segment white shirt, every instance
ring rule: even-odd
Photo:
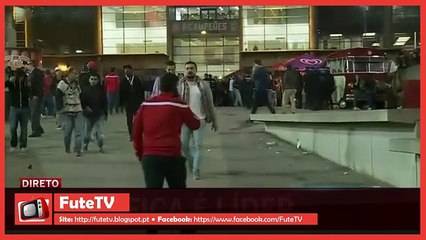
[[[205,119],[206,117],[206,115],[203,107],[202,100],[201,92],[196,83],[189,82],[189,106],[192,112],[200,119]]]
[[[234,91],[234,86],[233,88],[234,82],[236,80],[232,79],[229,81],[229,91]]]

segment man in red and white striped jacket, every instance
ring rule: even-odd
[[[142,164],[146,185],[149,188],[162,188],[164,180],[166,178],[169,188],[186,188],[186,167],[185,163],[186,159],[181,155],[181,128],[183,124],[194,130],[200,128],[200,121],[192,112],[187,104],[178,97],[177,90],[178,76],[167,72],[161,79],[160,86],[161,94],[149,99],[142,104],[137,113],[133,123],[133,144],[137,156]]]

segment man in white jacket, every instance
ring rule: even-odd
[[[216,132],[217,128],[217,120],[215,113],[213,98],[209,83],[201,79],[197,74],[197,66],[195,62],[190,61],[185,64],[185,76],[179,81],[178,88],[178,93],[189,106],[191,110],[200,120],[200,128],[196,130],[192,130],[185,126],[182,126],[181,139],[182,137],[182,151],[184,156],[185,156],[192,171],[194,180],[200,180],[201,153],[203,138],[203,131],[207,123],[212,123],[211,129]],[[190,144],[193,139],[194,147],[190,150]]]

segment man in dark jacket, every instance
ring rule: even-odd
[[[160,86],[161,94],[150,99],[143,103],[137,114],[134,122],[133,141],[133,145],[137,156],[141,162],[147,188],[162,188],[166,178],[169,188],[186,188],[186,170],[185,163],[186,159],[182,157],[181,146],[181,128],[184,123],[190,129],[195,130],[200,127],[200,120],[196,117],[187,104],[180,99],[177,93],[177,87],[178,77],[174,74],[168,73],[161,77]]]
[[[130,141],[132,141],[132,137],[133,119],[137,112],[140,106],[144,99],[144,91],[143,87],[142,82],[139,77],[135,76],[133,72],[132,66],[128,65],[123,67],[125,74],[124,78],[120,81],[120,105],[125,106],[127,118],[127,122],[128,130],[130,137]]]
[[[29,76],[29,80],[31,84],[31,95],[32,97],[30,105],[31,105],[31,122],[32,134],[28,137],[40,137],[44,132],[40,122],[43,100],[44,93],[43,92],[43,81],[44,75],[42,71],[36,67],[36,63],[32,60],[27,66],[28,71],[30,72]]]
[[[275,110],[272,106],[272,104],[269,98],[268,97],[268,88],[270,88],[270,82],[267,71],[265,69],[262,65],[261,60],[255,60],[254,62],[253,73],[253,79],[255,84],[254,103],[251,113],[256,115],[257,108],[260,106],[264,106],[266,105],[272,114],[275,114]]]
[[[26,74],[23,69],[17,69],[14,77],[12,77],[7,81],[5,85],[9,90],[11,98],[10,115],[9,114],[10,119],[11,143],[10,141],[11,147],[10,151],[15,152],[18,144],[17,129],[19,123],[21,131],[19,140],[20,148],[22,152],[26,152],[27,144],[27,130],[28,122],[30,115],[30,107],[29,109],[31,87]]]
[[[282,101],[282,105],[283,113],[286,113],[287,107],[287,103],[290,102],[291,108],[291,112],[295,114],[296,104],[296,93],[300,83],[300,76],[298,72],[294,71],[291,65],[289,65],[286,72],[284,74],[284,80],[283,84],[284,90]]]
[[[83,116],[85,117],[86,125],[85,123],[86,129],[85,130],[83,150],[86,151],[88,150],[88,145],[90,141],[93,128],[95,128],[95,134],[97,137],[97,144],[99,148],[99,152],[103,153],[104,135],[104,123],[107,119],[108,115],[108,107],[107,98],[105,93],[102,88],[99,88],[100,80],[97,74],[92,74],[89,79],[90,86],[84,88],[82,92],[80,97],[83,111]]]

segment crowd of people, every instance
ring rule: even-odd
[[[166,74],[160,75],[151,90],[147,86],[141,78],[135,75],[131,65],[123,66],[124,75],[120,77],[112,67],[103,79],[98,72],[96,62],[92,61],[84,65],[80,71],[73,67],[68,67],[66,71],[56,67],[53,72],[49,70],[41,71],[34,62],[26,63],[21,67],[16,69],[6,68],[6,98],[11,135],[10,152],[16,152],[19,148],[22,153],[27,151],[27,135],[31,138],[42,138],[45,132],[41,124],[41,117],[55,117],[57,124],[57,129],[63,131],[63,140],[66,153],[74,152],[78,158],[89,149],[89,142],[95,142],[100,152],[104,153],[104,127],[109,115],[125,112],[129,139],[133,144],[136,154],[143,164],[144,172],[152,167],[145,165],[151,160],[141,161],[147,157],[151,157],[150,148],[155,152],[160,152],[161,157],[184,157],[187,161],[194,179],[200,179],[201,159],[203,132],[207,125],[211,125],[212,131],[217,131],[217,119],[215,113],[213,97],[209,82],[202,80],[197,74],[197,66],[195,62],[189,62],[185,65],[184,74],[175,74],[176,66],[173,61],[166,62]],[[162,103],[167,106],[173,106],[170,112],[166,109],[163,115],[172,114],[153,122],[146,119],[162,116]],[[148,187],[160,187],[148,172],[145,176]],[[155,115],[145,114],[158,106],[160,110]],[[28,135],[28,121],[31,121],[32,134]],[[180,108],[186,109],[183,113],[185,118],[179,118]],[[160,146],[152,146],[148,143],[159,144],[157,134],[160,134]],[[176,125],[167,124],[171,119],[176,119]],[[169,186],[182,186],[182,182],[175,185],[169,182]],[[177,147],[182,150],[183,156],[180,151],[176,151]],[[173,148],[169,156],[168,148]],[[154,135],[157,140],[149,138]],[[18,130],[20,130],[20,135],[18,140]]]
[[[243,106],[251,110],[251,114],[256,114],[258,107],[266,106],[272,114],[276,113],[275,107],[281,107],[283,113],[294,113],[299,107],[313,110],[332,109],[332,95],[336,88],[334,79],[327,68],[298,70],[290,67],[282,74],[271,74],[262,64],[262,60],[254,60],[252,72],[241,75],[233,74],[220,80],[206,73],[202,79],[198,74],[197,63],[190,61],[186,63],[182,73],[177,73],[176,65],[172,60],[165,63],[165,72],[148,81],[136,75],[131,65],[122,66],[124,73],[121,77],[113,66],[103,78],[98,72],[96,62],[90,61],[79,70],[69,66],[65,71],[58,69],[41,71],[34,62],[25,63],[24,67],[13,70],[9,67],[6,68],[6,115],[9,119],[11,135],[10,151],[15,152],[19,148],[23,152],[27,151],[27,135],[31,138],[41,138],[45,132],[41,124],[41,117],[56,117],[57,129],[62,130],[65,152],[71,153],[72,136],[74,132],[74,153],[78,158],[89,149],[90,142],[95,142],[100,153],[104,152],[104,133],[105,123],[110,115],[125,113],[128,136],[142,165],[147,187],[154,188],[161,188],[165,178],[170,187],[182,188],[186,186],[186,164],[195,180],[201,179],[203,136],[208,125],[214,133],[218,128],[215,106]],[[357,79],[355,89],[376,84],[375,83],[361,79]],[[28,135],[27,122],[31,121],[31,134]],[[370,107],[374,99],[367,99]],[[20,127],[19,139],[17,132]]]

